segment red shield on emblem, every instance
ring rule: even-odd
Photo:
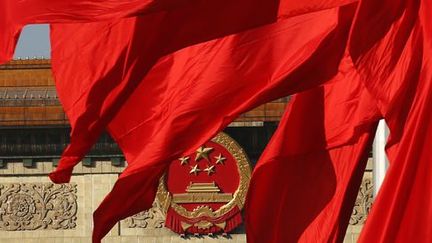
[[[224,133],[220,133],[213,139],[197,149],[195,153],[178,159],[171,164],[166,175],[160,181],[157,198],[166,214],[166,226],[175,232],[181,234],[191,233],[196,234],[206,234],[222,232],[228,233],[242,223],[241,211],[243,207],[250,179],[251,169],[246,153],[233,139]]]

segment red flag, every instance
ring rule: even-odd
[[[190,45],[258,26],[276,21],[278,12],[278,2],[273,0],[249,5],[243,0],[233,1],[229,6],[215,2],[199,5],[193,5],[169,12],[163,12],[137,18],[100,23],[59,25],[53,25],[52,32],[52,41],[53,45],[52,58],[53,71],[58,80],[56,84],[60,99],[72,126],[71,143],[64,152],[55,173],[50,174],[51,179],[56,182],[68,182],[73,168],[90,149],[102,132],[158,59],[166,54]],[[138,103],[131,105],[136,109]],[[96,64],[95,59],[99,60]]]
[[[432,140],[432,119],[431,115],[432,103],[432,61],[431,57],[432,49],[432,28],[430,22],[430,14],[432,10],[432,5],[430,1],[416,0],[374,1],[364,0],[358,13],[357,22],[353,29],[350,51],[367,88],[379,102],[380,108],[390,129],[390,136],[387,146],[387,150],[390,166],[382,186],[372,208],[363,231],[358,242],[432,242],[432,228],[431,224],[432,212],[431,195],[432,185],[432,153],[430,147]],[[373,12],[374,17],[370,18]]]
[[[62,101],[70,109],[66,109],[74,127],[79,119],[90,117],[90,130],[108,123],[108,129],[124,151],[129,165],[107,197],[95,213],[94,241],[98,242],[117,221],[151,206],[159,177],[171,160],[196,148],[226,126],[239,114],[257,105],[318,84],[332,77],[337,71],[352,18],[352,8],[348,7],[338,16],[337,8],[291,18],[265,27],[186,48],[160,59],[144,78],[145,71],[153,60],[151,55],[143,57],[137,50],[144,47],[156,51],[160,43],[176,42],[174,38],[150,38],[151,42],[141,42],[138,35],[131,34],[135,39],[114,38],[124,29],[121,24],[116,25],[108,24],[108,33],[95,35],[100,29],[88,26],[87,38],[92,41],[95,37],[106,38],[125,48],[118,48],[119,61],[112,64],[93,66],[80,60],[103,60],[105,51],[112,45],[108,42],[102,42],[79,49],[73,48],[74,38],[62,39],[71,45],[55,42],[53,53],[63,55],[66,60],[77,60],[68,64],[58,57],[52,64],[57,78],[73,76],[63,74],[94,73],[93,79],[84,79],[87,85],[81,89],[82,79],[57,82],[61,99],[74,99],[74,90],[83,90],[83,94],[76,102]],[[74,164],[63,161],[56,172],[51,175],[55,181],[68,180]],[[106,73],[105,79],[97,80],[107,67],[120,73]],[[132,28],[145,26],[145,22],[135,21]],[[61,37],[63,29],[54,30],[52,35]],[[167,29],[173,21],[161,21]],[[121,82],[137,82],[135,88]],[[107,119],[97,125],[94,118]],[[157,28],[157,34],[168,33]],[[116,79],[109,81],[111,77],[120,77],[120,83]],[[109,111],[111,101],[115,112]],[[103,96],[95,91],[108,92]],[[126,88],[126,99],[117,106],[124,97]],[[71,30],[78,27],[71,26]]]
[[[163,100],[157,108],[153,117],[157,119],[153,131],[150,119],[136,127],[128,134],[118,141],[124,151],[134,158],[117,183],[114,188],[95,213],[95,225],[104,226],[115,223],[118,219],[142,210],[144,205],[149,207],[153,199],[158,177],[170,161],[181,155],[182,152],[196,148],[233,120],[237,115],[256,105],[307,87],[314,82],[319,83],[320,79],[310,77],[312,70],[324,80],[336,72],[337,66],[328,57],[329,52],[343,51],[344,29],[347,34],[347,23],[343,21],[337,32],[318,31],[319,35],[308,41],[310,35],[314,35],[312,23],[308,26],[301,17],[302,26],[297,19],[287,25],[278,25],[275,29],[265,28],[260,31],[254,31],[242,38],[237,35],[211,45],[205,44],[200,47],[183,50],[160,62],[161,66],[157,65],[143,82],[143,85],[153,78],[152,73],[157,74],[155,81],[159,81],[164,65],[169,65],[172,72],[187,71],[182,74],[184,84],[171,73],[163,77],[167,82],[169,95],[162,96]],[[324,14],[316,18],[316,27],[323,25]],[[319,60],[326,58],[328,66],[318,67]],[[147,135],[150,139],[147,144],[137,143]],[[131,199],[126,204],[117,199],[127,196]],[[297,55],[300,53],[306,54],[310,61],[302,62],[303,57]],[[313,51],[320,45],[326,46],[319,52]],[[294,31],[302,39],[293,38]],[[149,187],[136,190],[141,184]],[[196,63],[205,67],[215,67],[206,69],[200,68]],[[227,55],[226,50],[237,50]],[[109,213],[114,207],[117,214]],[[117,114],[122,117],[130,112]],[[96,237],[100,228],[95,228]],[[264,59],[269,56],[275,57],[271,59]],[[285,74],[288,70],[293,75]],[[284,32],[282,27],[288,27]],[[206,102],[210,98],[212,102]],[[252,39],[254,44],[249,43]],[[306,40],[306,45],[302,46]],[[153,180],[151,184],[149,178]]]
[[[373,99],[364,87],[349,59],[345,58],[339,75],[323,86],[295,95],[288,107],[274,136],[256,165],[252,177],[247,200],[246,211],[247,238],[249,243],[310,242],[342,242],[345,234],[362,179],[376,125],[380,115]]]
[[[153,12],[162,11],[175,8],[197,0],[178,0],[174,1],[166,0],[108,0],[104,1],[98,0],[76,0],[72,1],[60,0],[53,1],[49,0],[2,0],[0,3],[0,64],[8,61],[12,57],[18,39],[23,26],[28,24],[47,23],[88,22],[92,22],[104,20],[108,20],[140,14],[147,14]]]
[[[79,0],[70,1],[66,0],[58,0],[54,1],[48,0],[2,0],[0,3],[0,63],[8,62],[13,55],[17,41],[23,26],[28,24],[49,23],[93,22],[132,16],[148,14],[156,12],[163,12],[185,7],[211,5],[216,4],[226,9],[241,2],[246,9],[252,6],[259,7],[264,4],[269,5],[278,4],[280,0],[253,0],[245,1],[241,0],[231,1],[184,0]],[[303,3],[298,3],[292,0],[281,0],[281,16],[290,16],[332,7],[340,6],[342,3],[346,4],[357,0],[310,0]],[[242,9],[238,9],[238,13],[242,15]],[[258,14],[256,20],[260,19]],[[266,11],[265,7],[262,12]]]
[[[156,14],[138,19],[115,23],[111,22],[82,25],[63,25],[53,28],[53,72],[60,78],[69,77],[67,82],[56,82],[60,98],[72,125],[71,145],[65,150],[56,173],[51,175],[53,181],[64,182],[68,181],[73,167],[91,147],[101,132],[107,125],[137,85],[160,56],[194,43],[236,32],[276,20],[278,15],[285,15],[292,11],[288,8],[278,9],[279,3],[266,2],[262,4],[246,5],[241,0],[231,3],[230,7],[220,6],[216,3],[199,6],[193,6],[172,12]],[[103,61],[103,65],[94,65],[94,59]],[[332,60],[339,60],[336,52]],[[146,35],[137,34],[138,31],[146,32]],[[66,60],[73,65],[64,65]],[[88,54],[88,58],[83,58],[84,53]],[[104,50],[112,49],[111,54]],[[340,35],[333,38],[345,38]],[[85,47],[80,46],[84,41]],[[347,2],[343,0],[340,4]],[[98,40],[95,35],[100,37]]]

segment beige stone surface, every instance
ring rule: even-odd
[[[72,237],[90,237],[92,230],[92,216],[93,212],[104,198],[106,194],[110,191],[118,176],[117,174],[113,174],[109,175],[78,175],[72,177],[71,183],[76,183],[77,187],[77,198],[78,206],[76,226],[74,229],[60,230],[50,230],[42,229],[27,231],[2,231],[0,234],[0,242],[10,242],[14,238],[19,238],[29,240],[29,238],[36,238],[41,239],[55,237],[67,238]],[[48,176],[18,176],[14,177],[10,176],[0,176],[0,184],[27,183],[50,183]],[[111,236],[119,236],[119,227],[117,224],[108,235]]]
[[[105,237],[102,243],[220,243],[228,242],[233,243],[246,243],[246,239],[245,235],[233,235],[231,239],[227,239],[222,237],[212,238],[205,237],[201,238],[194,238],[194,237],[187,239],[180,238],[179,236],[148,237],[144,236],[113,236]],[[78,237],[50,237],[35,239],[28,238],[24,239],[19,237],[17,238],[8,238],[7,241],[0,241],[1,243],[5,242],[10,243],[91,243],[91,239],[88,237]]]
[[[4,162],[4,167],[0,167],[0,176],[15,176],[13,177],[22,176],[30,176],[47,175],[55,169],[52,161],[40,161],[34,162],[32,167],[24,167],[22,161],[10,161],[8,162]],[[120,173],[124,170],[124,166],[113,166],[110,160],[102,161],[94,161],[92,166],[85,166],[79,163],[75,166],[73,173],[74,175],[89,174],[116,174]]]
[[[58,242],[67,243],[87,243],[91,243],[92,223],[92,216],[93,212],[111,189],[118,177],[118,172],[125,168],[112,166],[109,161],[96,161],[94,167],[88,167],[80,165],[75,171],[71,182],[77,184],[77,195],[78,207],[76,228],[67,230],[49,230],[19,231],[0,231],[0,243],[31,243],[35,242],[46,243],[54,243]],[[151,227],[147,228],[131,228],[127,227],[126,222],[122,221],[113,228],[105,238],[103,242],[108,243],[120,243],[124,242],[131,243],[213,243],[219,242],[246,243],[246,238],[244,234],[234,234],[230,240],[221,236],[214,238],[205,237],[199,238],[193,237],[186,239],[181,238],[176,234],[164,228],[155,229]],[[37,162],[34,168],[24,168],[21,163],[13,163],[6,163],[6,166],[0,169],[0,184],[17,183],[34,183],[49,182],[49,178],[45,175],[53,169],[52,162]],[[361,230],[362,225],[354,225],[349,227],[345,238],[344,243],[356,243]],[[368,171],[365,178],[371,176],[371,172]]]

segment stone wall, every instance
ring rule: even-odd
[[[91,242],[92,220],[92,213],[112,187],[123,167],[112,165],[111,161],[95,161],[92,166],[84,166],[80,163],[75,172],[70,184],[60,185],[55,185],[49,182],[47,175],[53,168],[53,162],[35,162],[32,168],[23,166],[23,163],[9,161],[0,168],[0,242],[21,243],[46,242],[53,243],[60,242],[64,243],[75,242],[83,243]],[[247,241],[242,229],[226,238],[221,236],[213,237],[192,237],[187,240],[181,238],[163,227],[164,216],[156,205],[151,211],[141,213],[125,220],[116,225],[106,237],[104,242],[126,242],[130,243],[145,242],[168,242],[172,243],[181,242],[230,242],[234,243]],[[345,238],[346,243],[356,242],[359,233],[363,224],[372,201],[372,174],[369,163],[351,220],[351,224]]]

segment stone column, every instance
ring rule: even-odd
[[[385,152],[385,148],[387,140],[389,133],[389,129],[386,124],[384,120],[380,120],[376,133],[375,139],[373,145],[373,167],[374,189],[374,197],[376,196],[380,188],[383,181],[389,164],[387,156]]]

